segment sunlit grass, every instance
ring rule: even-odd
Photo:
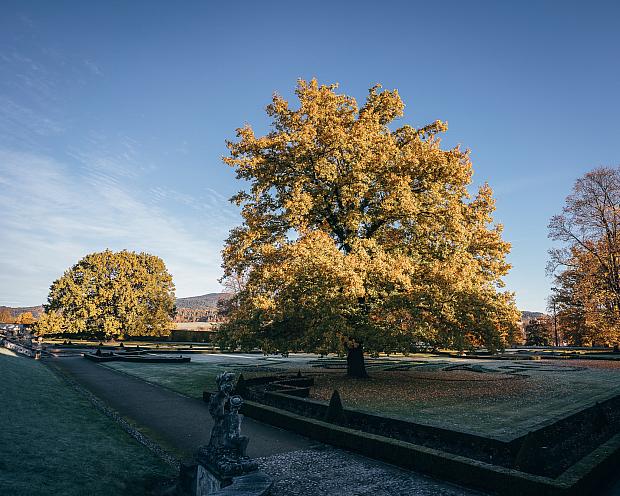
[[[334,389],[338,390],[345,407],[437,426],[506,439],[517,437],[550,421],[565,417],[598,401],[602,401],[615,394],[620,394],[620,376],[615,369],[616,363],[579,360],[543,361],[535,362],[498,362],[488,361],[472,365],[471,369],[480,371],[412,369],[405,371],[371,370],[369,379],[353,380],[341,374],[323,374],[315,376],[316,385],[311,392],[311,398],[328,401]]]

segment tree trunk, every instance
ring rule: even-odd
[[[347,376],[351,377],[360,378],[367,378],[368,376],[365,367],[363,350],[363,346],[360,344],[359,346],[353,347],[347,349]]]

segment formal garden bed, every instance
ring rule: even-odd
[[[305,434],[318,440],[363,453],[369,456],[487,490],[500,491],[504,494],[581,494],[598,486],[620,457],[620,394],[544,426],[521,437],[506,441],[449,430],[343,408],[338,393],[334,392],[329,403],[306,399],[314,383],[313,378],[299,374],[246,379],[241,375],[235,391],[249,399],[244,406],[244,413],[259,420],[287,429]],[[204,399],[209,400],[210,392],[205,390]]]
[[[555,477],[612,437],[620,432],[620,395],[612,397],[606,401],[594,405],[510,440],[500,440],[459,431],[445,429],[385,416],[375,415],[341,406],[339,394],[333,393],[330,403],[306,399],[314,386],[314,378],[299,376],[277,376],[246,379],[242,376],[237,385],[237,392],[250,400],[317,420],[328,420],[345,427],[416,444],[508,468],[516,468],[534,474]]]
[[[288,376],[293,382],[265,388],[261,396],[248,400],[245,413],[255,418],[335,445],[438,476],[460,481],[465,484],[477,485],[477,477],[469,481],[468,476],[475,473],[498,484],[515,483],[518,488],[524,477],[541,491],[563,494],[604,470],[606,461],[616,457],[618,434],[618,400],[613,398],[620,393],[620,378],[615,370],[617,362],[578,360],[546,361],[467,360],[428,355],[367,359],[370,379],[350,379],[344,375],[345,361],[336,357],[317,358],[309,356],[267,357],[244,355],[199,355],[189,364],[153,364],[111,363],[107,366],[194,397],[200,396],[203,389],[213,390],[216,374],[226,370],[243,374],[245,380],[267,383],[267,376]],[[325,411],[335,388],[340,392],[347,422],[325,422]],[[312,380],[312,386],[295,384],[298,371]],[[527,467],[524,460],[539,460]],[[460,469],[446,470],[455,463]]]
[[[334,389],[338,390],[346,407],[370,413],[503,440],[510,440],[606,399],[615,393],[620,395],[620,375],[612,368],[616,362],[583,361],[539,361],[525,362],[460,360],[426,355],[386,359],[367,359],[370,378],[363,380],[348,379],[344,373],[345,361],[333,357],[322,359],[307,355],[293,356],[289,358],[242,355],[200,355],[193,355],[190,364],[148,364],[111,362],[105,366],[172,389],[192,397],[201,398],[203,389],[213,387],[217,373],[228,370],[243,374],[245,378],[283,373],[295,373],[299,370],[316,379],[310,398],[321,401],[328,401]]]
[[[97,411],[89,401],[75,391],[39,361],[15,356],[9,352],[0,350],[0,374],[3,386],[2,403],[2,428],[0,435],[0,494],[29,496],[39,494],[88,495],[143,495],[156,490],[176,475],[176,470],[156,456],[118,427],[115,422]]]
[[[106,362],[124,362],[147,363],[153,364],[158,363],[176,364],[181,363],[188,363],[191,361],[191,357],[177,356],[167,356],[156,354],[148,353],[145,351],[103,352],[98,349],[96,353],[83,353],[84,358],[92,361],[101,363]]]

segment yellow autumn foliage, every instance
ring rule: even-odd
[[[223,251],[224,278],[244,279],[244,286],[235,296],[229,324],[221,332],[231,345],[251,346],[258,343],[282,349],[333,350],[350,342],[370,350],[409,350],[418,343],[461,347],[484,345],[493,350],[501,348],[516,330],[519,317],[511,294],[502,291],[502,278],[510,268],[505,259],[510,247],[501,237],[502,227],[491,224],[494,205],[491,188],[484,184],[472,199],[467,191],[473,174],[469,153],[459,147],[443,150],[438,135],[448,128],[441,120],[420,128],[393,125],[404,113],[404,105],[398,93],[373,86],[361,108],[353,97],[337,93],[337,86],[299,80],[296,90],[299,105],[294,109],[278,94],[267,108],[273,131],[258,137],[249,124],[237,130],[237,139],[227,143],[231,154],[223,159],[247,186],[230,200],[242,207],[243,224],[231,231]]]

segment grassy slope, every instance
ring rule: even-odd
[[[23,495],[51,494],[74,495],[120,495],[145,494],[147,488],[159,479],[174,476],[173,470],[123,431],[113,421],[94,409],[90,403],[54,375],[41,362],[0,353],[0,375],[3,387],[0,402],[2,425],[0,432],[0,494]]]

